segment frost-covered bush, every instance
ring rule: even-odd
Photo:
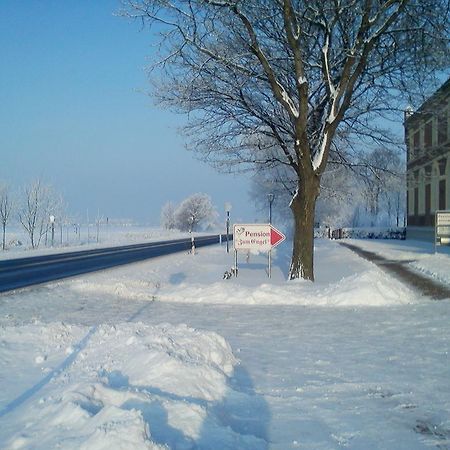
[[[403,227],[389,227],[385,228],[379,227],[369,227],[365,228],[341,228],[340,238],[344,239],[348,238],[355,239],[397,239],[404,240],[406,236],[406,229]],[[332,237],[333,230],[337,234],[338,229],[320,228],[315,229],[315,238],[325,238]]]

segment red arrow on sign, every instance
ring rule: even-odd
[[[270,238],[271,246],[274,247],[281,243],[282,242],[286,239],[285,235],[271,225],[270,226]]]

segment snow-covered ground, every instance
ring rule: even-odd
[[[316,283],[285,281],[289,260],[288,245],[282,243],[275,256],[271,281],[266,277],[266,255],[240,256],[239,277],[223,281],[223,272],[231,267],[234,257],[219,246],[200,249],[196,255],[178,254],[0,296],[0,448],[67,449],[298,449],[403,449],[450,448],[450,301],[432,301],[419,295],[336,242],[316,240]],[[449,267],[449,254],[433,255],[430,249],[413,242],[352,241],[391,258],[415,260],[429,275]]]
[[[450,284],[450,246],[435,246],[431,243],[423,241],[415,241],[411,240],[397,241],[382,240],[378,241],[370,240],[355,240],[351,242],[365,249],[379,254],[389,259],[403,261],[407,261],[410,267],[428,276],[446,284]]]

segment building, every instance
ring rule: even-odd
[[[450,210],[450,78],[415,112],[409,111],[405,112],[405,137],[407,149],[407,238],[434,240],[434,223],[436,210]]]

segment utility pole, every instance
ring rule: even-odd
[[[51,247],[55,246],[54,245],[54,231],[55,217],[54,215],[50,215],[49,220],[50,218],[51,228]]]
[[[274,195],[273,193],[269,193],[268,195],[269,207],[269,224],[273,223],[272,222],[272,206],[274,199]],[[271,278],[272,259],[271,256],[271,250],[269,250],[268,255],[268,277]]]
[[[225,203],[226,219],[226,250],[228,254],[229,252],[229,236],[230,220],[230,216],[231,204],[228,202]]]
[[[275,197],[273,193],[269,193],[268,195],[269,207],[269,222],[271,225],[272,221],[272,205]]]

